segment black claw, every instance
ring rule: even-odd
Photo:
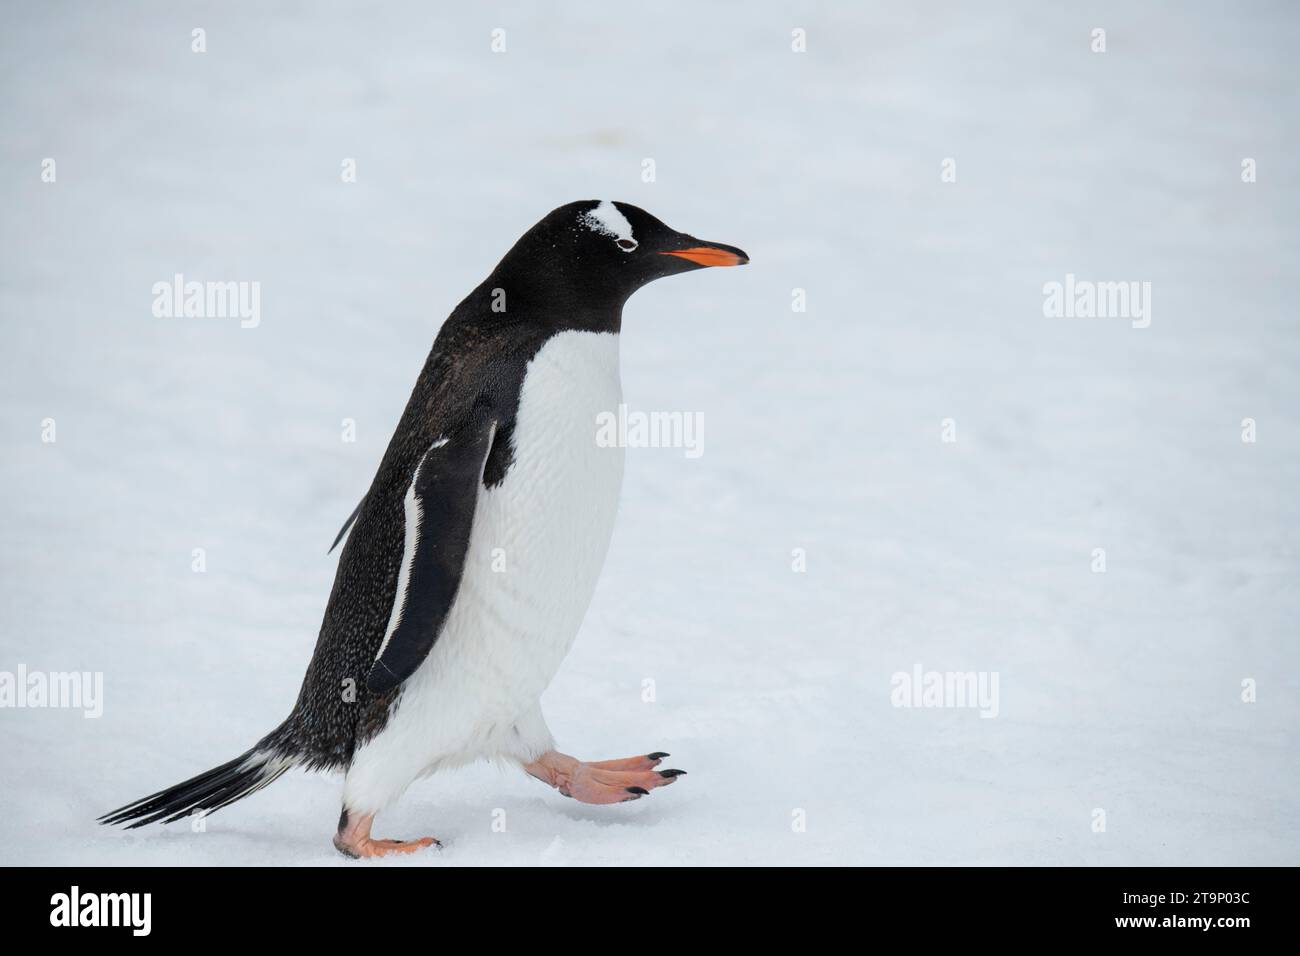
[[[665,752],[655,752],[648,755],[648,759],[657,760],[670,756],[670,754]]]
[[[678,769],[669,769],[656,772],[662,777],[669,778],[674,778],[682,775],[686,775],[686,771]]]
[[[638,796],[648,795],[649,791],[639,786],[625,788],[627,792],[634,794]]]

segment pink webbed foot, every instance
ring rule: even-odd
[[[439,841],[431,836],[409,841],[370,838],[373,815],[350,814],[346,809],[341,816],[338,830],[333,840],[335,848],[344,855],[355,859],[410,853],[429,846],[442,846]]]
[[[553,750],[524,767],[529,774],[557,789],[561,794],[589,804],[611,804],[639,799],[653,789],[671,784],[686,772],[678,769],[654,770],[668,753],[659,752],[635,757],[595,762],[582,762],[571,756]]]

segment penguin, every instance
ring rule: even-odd
[[[623,472],[623,449],[597,441],[596,422],[621,404],[619,338],[624,304],[637,289],[656,279],[708,267],[744,265],[749,259],[741,249],[680,234],[647,212],[623,201],[585,200],[558,207],[525,233],[481,284],[459,303],[439,331],[371,484],[329,550],[346,537],[314,652],[289,717],[244,754],[213,769],[103,815],[100,823],[133,827],[211,813],[266,787],[290,769],[344,772],[342,810],[332,843],[345,856],[362,858],[408,853],[440,841],[376,839],[371,834],[373,819],[419,778],[482,759],[506,760],[564,795],[589,804],[634,801],[678,780],[685,771],[658,768],[667,752],[590,762],[559,752],[539,701],[568,652],[588,608],[612,535]]]

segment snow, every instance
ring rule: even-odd
[[[1092,4],[1086,12],[1037,5],[662,3],[653,12],[603,5],[192,5],[26,6],[0,33],[0,313],[2,318],[0,670],[102,672],[103,717],[66,709],[0,709],[0,862],[15,864],[348,864],[331,847],[341,780],[295,773],[205,822],[126,832],[97,827],[94,816],[238,755],[288,713],[310,654],[336,565],[325,549],[368,485],[439,323],[530,225],[558,204],[597,194],[640,205],[675,228],[747,249],[753,264],[665,279],[636,294],[624,314],[624,397],[632,409],[694,411],[708,423],[704,455],[633,447],[610,557],[579,640],[543,701],[562,747],[591,760],[664,749],[689,776],[629,806],[579,806],[516,772],[485,765],[423,781],[377,821],[377,836],[440,836],[446,849],[374,865],[805,863],[922,864],[1300,864],[1297,789],[1300,425],[1297,421],[1300,99],[1292,65],[1300,17],[1290,5]],[[1151,282],[1152,323],[1044,316],[1043,285],[1078,280]],[[260,283],[260,320],[153,316],[151,287],[179,273],[191,281]],[[891,678],[916,670],[997,674],[998,711],[893,706]],[[194,28],[206,29],[207,53],[190,52]],[[791,52],[793,29],[807,30],[807,53]],[[1107,52],[1089,50],[1095,27],[1107,31]],[[42,159],[56,160],[57,182],[41,182]]]

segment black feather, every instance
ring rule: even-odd
[[[273,767],[264,762],[251,762],[260,752],[254,749],[226,763],[166,789],[142,798],[100,817],[98,822],[109,825],[127,824],[127,828],[136,828],[158,821],[171,822],[199,811],[212,812],[246,796],[272,782],[288,769],[287,765]]]
[[[327,552],[327,556],[336,548],[356,519],[364,503],[365,499],[363,498],[354,509],[341,528]]]

